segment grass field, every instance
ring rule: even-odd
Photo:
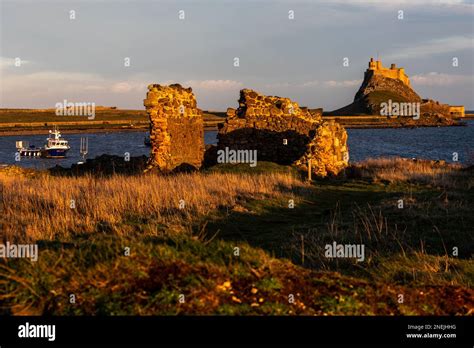
[[[137,128],[147,129],[149,126],[149,119],[145,110],[99,109],[95,113],[94,118],[89,120],[86,116],[59,116],[55,114],[55,110],[15,109],[0,109],[0,131],[20,131],[37,129],[48,130],[54,125],[58,125],[62,130],[72,129],[76,130],[101,129],[118,129],[132,125]],[[213,113],[203,112],[205,127],[217,127],[217,124],[224,121],[223,118]],[[223,113],[216,113],[220,115]]]
[[[47,123],[62,122],[78,122],[82,121],[87,122],[87,116],[57,116],[54,109],[44,111],[23,109],[0,109],[0,123],[20,123],[43,122]],[[147,116],[145,110],[127,110],[107,109],[105,110],[97,110],[94,119],[96,121],[112,121],[116,120],[133,121],[147,121]]]
[[[0,261],[0,305],[3,312],[12,314],[99,315],[137,314],[142,315],[158,314],[317,315],[416,315],[421,314],[472,315],[474,306],[472,284],[474,277],[473,249],[474,203],[472,170],[447,164],[397,159],[378,159],[352,165],[342,177],[306,182],[295,168],[260,162],[255,169],[244,165],[219,165],[204,172],[169,176],[148,175],[97,177],[53,177],[49,174],[10,168],[0,172],[3,188],[3,214],[4,240],[19,243],[39,243],[40,255],[38,262],[21,259],[4,259]],[[324,256],[324,245],[334,242],[365,244],[366,254],[363,262],[347,259],[329,259]],[[70,303],[71,293],[76,297],[76,303]],[[71,198],[76,206],[70,209]]]

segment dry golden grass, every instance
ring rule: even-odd
[[[469,254],[472,249],[472,194],[461,184],[471,179],[469,170],[456,170],[457,166],[429,163],[412,163],[401,160],[373,160],[350,167],[355,176],[393,181],[394,185],[375,185],[369,180],[328,179],[309,186],[291,174],[267,172],[263,173],[219,172],[186,174],[171,176],[148,175],[100,177],[51,177],[46,173],[30,173],[16,169],[0,170],[0,181],[4,187],[4,223],[5,239],[12,243],[53,240],[39,243],[41,256],[36,263],[26,259],[0,259],[0,313],[22,315],[178,315],[182,314],[255,315],[281,314],[330,315],[461,315],[472,314],[472,293],[473,265]],[[365,244],[365,261],[359,264],[352,259],[328,260],[324,255],[324,246],[332,242]],[[448,182],[449,177],[459,181],[452,190],[427,185],[414,188],[411,181]],[[275,259],[275,255],[299,261],[306,267],[325,271],[316,273],[284,261]],[[288,304],[287,293],[301,293],[296,305]],[[451,246],[459,246],[460,256],[451,257]],[[70,293],[77,295],[78,303],[71,307],[69,300]],[[176,305],[180,294],[186,294],[186,304]],[[400,197],[405,201],[405,209],[399,209],[395,204]],[[295,209],[287,209],[288,198],[295,198]],[[406,295],[404,304],[394,301],[401,292]],[[232,257],[236,245],[241,249],[240,257]],[[124,246],[130,246],[131,256],[124,256]],[[185,209],[178,209],[181,198],[185,203]],[[70,199],[75,199],[75,209],[70,208]]]
[[[414,160],[402,158],[379,158],[377,159],[370,159],[353,165],[356,175],[362,178],[369,178],[376,182],[387,181],[392,182],[410,182],[437,186],[447,188],[459,188],[459,185],[467,185],[466,190],[474,186],[474,182],[471,173],[459,170],[463,167],[459,164],[450,164],[425,160]]]
[[[11,241],[30,241],[42,239],[52,240],[56,239],[67,240],[74,234],[101,232],[117,232],[124,233],[135,231],[139,228],[147,233],[155,234],[161,226],[172,226],[174,231],[184,230],[187,224],[197,217],[211,214],[217,209],[236,209],[242,199],[260,199],[266,197],[278,197],[296,188],[304,188],[304,184],[289,174],[278,173],[261,175],[216,173],[206,174],[195,173],[164,177],[156,175],[136,176],[114,176],[109,178],[79,177],[52,177],[47,175],[26,179],[4,180],[4,223],[5,239]],[[180,210],[180,199],[184,204],[184,208]],[[71,208],[71,200],[74,200],[75,208]]]

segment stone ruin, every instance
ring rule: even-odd
[[[218,149],[243,150],[257,150],[258,161],[268,161],[283,164],[291,164],[306,167],[310,158],[313,172],[318,176],[337,175],[348,163],[347,133],[343,127],[334,122],[322,122],[321,109],[313,110],[301,107],[290,99],[263,95],[249,89],[243,89],[240,93],[239,106],[237,110],[231,108],[227,109],[227,117],[225,123],[220,127],[218,135]]]
[[[148,169],[156,167],[163,172],[168,172],[177,169],[199,169],[203,161],[204,151],[204,124],[201,110],[197,108],[196,100],[191,88],[184,88],[178,84],[163,86],[157,84],[148,85],[148,92],[144,104],[150,119],[150,131],[151,151],[148,163]]]
[[[311,158],[312,172],[319,176],[336,175],[348,164],[347,134],[344,128],[335,122],[322,122],[322,109],[309,110],[286,98],[261,95],[251,89],[243,89],[240,93],[239,106],[237,110],[228,108],[226,121],[221,125],[218,134],[218,145],[206,153],[206,158],[211,152],[211,163],[216,164],[216,150],[227,148],[231,150],[256,150],[258,161],[267,161],[306,167]],[[178,84],[167,86],[155,84],[148,86],[148,92],[144,104],[150,119],[150,130],[151,152],[147,169],[156,168],[165,173],[177,169],[198,169],[203,165],[205,151],[203,119],[201,110],[197,108],[195,97],[191,88],[184,88]]]

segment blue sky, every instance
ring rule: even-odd
[[[45,1],[1,0],[0,88],[0,107],[33,107],[50,108],[65,99],[76,102],[94,102],[98,105],[113,105],[123,108],[142,109],[147,85],[151,83],[180,83],[194,88],[201,109],[221,110],[237,106],[238,92],[241,88],[252,88],[264,94],[290,97],[301,105],[331,110],[350,103],[359,86],[370,57],[379,55],[386,67],[393,63],[405,68],[414,88],[421,96],[474,109],[474,1],[432,1],[428,0],[384,1],[367,0],[303,1],[163,1],[151,0],[121,1]],[[453,56],[458,58],[459,67],[452,67]],[[125,57],[130,57],[130,67],[123,66]],[[21,59],[21,67],[14,66],[16,56]],[[234,57],[239,57],[240,67],[234,67]],[[344,57],[349,58],[349,67],[342,66]],[[185,19],[179,19],[179,10],[184,10]],[[70,10],[75,10],[75,20],[70,19]],[[294,11],[294,19],[289,19],[289,11]],[[397,19],[400,9],[404,18]]]

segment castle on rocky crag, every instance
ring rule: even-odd
[[[381,60],[375,60],[372,57],[369,62],[369,66],[364,75],[369,78],[374,75],[378,76],[382,76],[388,78],[397,79],[401,81],[406,85],[410,86],[410,82],[408,77],[405,73],[404,68],[397,68],[395,64],[391,64],[390,69],[383,66]]]
[[[396,79],[402,82],[406,85],[411,87],[409,77],[405,72],[404,68],[397,68],[396,64],[391,64],[390,68],[383,67],[381,60],[374,60],[374,58],[371,58],[368,65],[368,68],[365,73],[365,78],[369,79],[373,76],[381,76],[387,78]],[[464,106],[457,106],[449,105],[449,115],[455,117],[464,117],[465,113]]]
[[[381,105],[390,101],[395,101],[398,103],[420,103],[420,113],[423,118],[431,118],[424,121],[411,122],[419,125],[423,122],[430,125],[438,125],[442,124],[447,125],[453,124],[453,118],[464,117],[465,113],[464,106],[460,105],[452,105],[444,104],[434,100],[421,98],[412,87],[409,79],[403,68],[398,68],[395,64],[391,64],[390,68],[384,67],[381,61],[377,59],[371,58],[368,64],[368,68],[365,72],[363,81],[359,89],[356,93],[353,102],[341,108],[328,113],[328,115],[336,116],[351,115],[381,115]],[[406,124],[408,119],[406,117],[403,122]]]

